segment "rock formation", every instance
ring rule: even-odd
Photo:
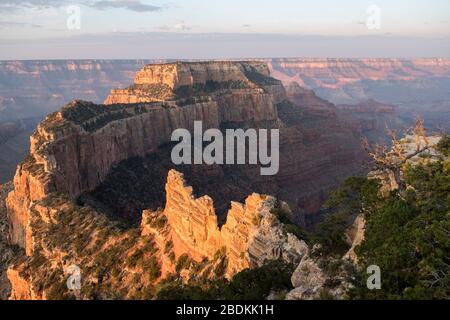
[[[254,60],[253,65],[267,63],[272,75],[287,85],[292,82],[298,82],[303,87],[314,90],[321,97],[337,104],[359,103],[371,99],[398,106],[394,120],[413,121],[416,113],[422,115],[428,125],[434,129],[440,126],[448,129],[449,94],[447,89],[449,76],[449,59],[441,58],[437,59],[265,59]],[[0,61],[0,141],[3,123],[26,119],[31,122],[5,145],[0,142],[0,146],[5,152],[0,155],[0,183],[6,182],[12,179],[16,166],[28,152],[28,138],[32,133],[36,123],[68,101],[79,98],[97,103],[104,101],[111,88],[122,88],[130,83],[138,70],[148,63],[166,62],[162,60],[83,60],[35,61]],[[120,91],[127,102],[137,101],[134,97],[147,95],[143,85],[134,84],[136,93],[131,95],[131,91],[117,90],[113,96],[120,96]],[[164,87],[160,87],[159,97],[169,92]],[[363,126],[372,126],[374,121],[367,121]],[[277,91],[267,87],[272,94]],[[155,84],[149,84],[156,89]],[[156,99],[153,94],[150,99]],[[370,115],[369,120],[374,117]]]
[[[137,73],[133,85],[126,89],[116,89],[105,99],[105,104],[149,102],[208,96],[218,103],[219,110],[219,122],[275,121],[277,116],[274,104],[285,98],[284,89],[280,82],[270,77],[267,65],[260,63],[244,63],[224,61],[206,63],[202,62],[194,63],[172,63],[147,66]]]
[[[428,126],[434,130],[444,129],[449,130],[450,117],[448,112],[450,96],[448,89],[448,85],[450,78],[450,59],[446,58],[400,59],[316,59],[291,58],[293,59],[270,59],[266,60],[273,76],[278,79],[282,80],[285,85],[295,82],[308,89],[313,90],[322,98],[337,104],[359,104],[372,99],[385,104],[396,106],[396,114],[387,116],[390,127],[398,122],[403,123],[407,126],[412,125],[419,114]],[[373,115],[366,113],[368,120],[373,119]],[[357,116],[364,119],[364,113]],[[385,125],[382,120],[381,126]]]
[[[214,207],[213,200],[207,196],[195,198],[192,187],[186,185],[182,174],[173,170],[169,172],[166,187],[166,205],[164,210],[157,218],[166,217],[169,228],[166,232],[165,241],[173,242],[173,252],[177,258],[187,253],[196,261],[201,261],[205,258],[212,260],[217,253],[224,249],[227,262],[227,269],[226,273],[228,277],[244,269],[262,266],[266,261],[282,259],[289,263],[298,263],[307,250],[307,245],[302,241],[297,239],[294,235],[284,232],[282,226],[278,220],[271,212],[275,205],[275,198],[265,195],[253,194],[246,199],[244,204],[233,202],[228,213],[226,223],[219,229],[217,218]],[[145,218],[142,225],[144,234],[155,232]],[[153,215],[148,210],[144,215]]]
[[[105,217],[89,209],[74,206],[69,199],[51,193],[44,201],[34,203],[30,209],[31,220],[28,224],[30,237],[27,241],[27,253],[29,258],[19,261],[7,270],[7,275],[12,287],[10,299],[52,299],[60,291],[66,291],[59,286],[65,285],[67,267],[73,264],[80,265],[84,281],[83,285],[99,291],[99,297],[105,298],[112,288],[125,291],[123,298],[132,297],[129,293],[145,285],[152,286],[148,279],[144,280],[147,272],[152,275],[154,271],[146,271],[146,263],[154,262],[158,272],[151,278],[154,283],[177,272],[178,262],[188,256],[201,270],[205,277],[212,267],[220,263],[224,264],[224,276],[229,277],[244,269],[258,267],[271,260],[281,259],[289,263],[297,264],[308,250],[307,245],[293,235],[284,231],[283,226],[271,212],[276,202],[275,198],[265,195],[253,194],[247,198],[244,204],[233,203],[229,211],[227,223],[219,229],[212,199],[207,196],[194,198],[192,187],[186,185],[182,174],[173,170],[169,173],[166,186],[167,200],[164,210],[158,212],[144,211],[139,233],[118,232],[106,222]],[[114,267],[120,275],[121,281],[112,276],[115,271],[109,269],[106,276],[97,270],[107,266],[103,253],[114,261]],[[144,273],[134,261],[134,256],[147,254],[147,250],[151,254],[149,262],[143,262]],[[142,277],[140,287],[130,282],[137,274]],[[108,284],[106,288],[98,288],[100,281]],[[80,292],[81,297],[87,297],[85,292]],[[220,276],[212,274],[208,277]]]
[[[81,97],[86,100],[101,103],[108,94],[111,88],[124,86],[131,82],[137,70],[152,61],[134,60],[41,60],[30,60],[28,61],[0,61],[0,147],[2,151],[0,155],[0,183],[5,183],[12,180],[17,166],[26,156],[29,152],[29,138],[33,133],[38,123],[44,119],[46,115],[59,109],[67,102]],[[12,124],[15,128],[14,132],[9,129]]]
[[[30,155],[18,167],[14,180],[14,188],[7,199],[10,241],[24,248],[27,258],[14,264],[7,272],[12,285],[12,298],[46,298],[66,296],[60,284],[67,276],[65,269],[71,264],[82,264],[89,290],[80,295],[100,294],[102,298],[109,298],[108,293],[131,286],[137,289],[121,296],[131,297],[138,292],[143,296],[150,294],[153,285],[191,260],[205,273],[213,266],[229,277],[242,269],[260,266],[267,260],[279,258],[295,263],[300,262],[307,246],[292,235],[286,233],[271,211],[275,204],[275,197],[259,195],[259,190],[273,190],[276,197],[290,204],[295,222],[306,224],[306,214],[315,215],[327,193],[359,168],[361,157],[357,134],[336,117],[334,106],[310,93],[299,94],[298,104],[288,101],[281,82],[270,77],[265,64],[240,62],[154,64],[146,67],[136,77],[134,85],[128,89],[114,90],[103,105],[80,101],[73,101],[41,122],[31,138]],[[204,128],[280,128],[280,174],[265,180],[256,173],[257,167],[247,166],[228,168],[217,166],[198,174],[206,176],[212,173],[220,177],[225,170],[236,186],[228,195],[232,200],[238,194],[253,194],[246,198],[238,198],[244,203],[232,202],[224,225],[219,227],[214,200],[208,196],[196,197],[179,172],[168,171],[164,210],[143,212],[140,235],[119,230],[98,207],[85,204],[83,208],[76,205],[81,196],[97,190],[126,161],[158,154],[170,140],[171,132],[178,128],[192,129],[195,120],[202,120]],[[133,202],[132,195],[125,190],[126,201]],[[133,286],[138,276],[142,285]],[[217,184],[216,194],[220,194],[221,186]],[[253,189],[248,193],[247,180]],[[102,267],[109,273],[105,276]],[[116,181],[115,186],[124,182]]]
[[[7,194],[12,190],[12,183],[7,183],[9,184],[0,185],[0,300],[4,300],[8,298],[10,293],[10,284],[7,278],[7,266],[13,261],[14,257],[14,252],[8,244],[9,225],[7,217],[6,202],[5,202]]]
[[[446,58],[424,59],[349,59],[293,58],[291,59],[272,59],[267,61],[273,76],[287,84],[291,82],[297,82],[302,86],[320,92],[320,96],[328,99],[335,103],[358,103],[365,100],[372,99],[387,101],[379,97],[388,97],[396,93],[401,96],[400,100],[416,97],[420,96],[419,92],[400,92],[390,89],[386,90],[387,84],[399,88],[415,83],[419,84],[423,79],[436,80],[450,77],[450,60]],[[422,94],[423,85],[418,87]],[[441,89],[436,92],[445,93]],[[373,90],[384,88],[385,90]]]

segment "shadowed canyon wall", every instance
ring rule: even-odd
[[[357,104],[372,99],[383,103],[397,106],[394,122],[410,123],[418,114],[423,117],[427,126],[435,130],[440,126],[449,129],[450,117],[450,95],[447,89],[450,85],[449,59],[310,59],[299,58],[295,59],[271,59],[259,60],[267,63],[272,75],[287,85],[293,81],[297,82],[303,87],[314,90],[318,96],[337,104]],[[98,103],[103,102],[113,88],[121,88],[131,83],[136,73],[146,64],[158,61],[142,60],[48,60],[44,61],[0,61],[0,149],[5,152],[0,153],[0,183],[12,180],[17,165],[28,153],[28,138],[32,133],[36,124],[47,115],[73,99],[81,99]],[[145,91],[139,81],[134,89],[136,94],[128,94],[128,102],[137,102],[135,97]],[[166,87],[161,87],[158,97],[163,99],[165,94],[170,94]],[[373,122],[376,116],[367,114],[363,121]],[[11,136],[11,125],[17,128]],[[117,89],[116,94],[120,93],[122,89]]]
[[[72,102],[59,111],[47,117],[39,126],[32,138],[30,155],[19,167],[14,179],[15,189],[7,199],[8,213],[11,224],[11,240],[31,251],[32,236],[27,227],[30,220],[30,207],[53,192],[65,194],[74,199],[86,192],[92,191],[107,178],[108,173],[122,161],[135,157],[141,157],[156,152],[157,148],[170,141],[171,132],[178,127],[192,129],[194,120],[203,120],[205,128],[232,125],[281,128],[281,172],[271,183],[274,189],[279,189],[277,196],[288,201],[293,209],[296,223],[306,224],[306,215],[316,213],[325,194],[358,168],[361,157],[357,134],[336,118],[332,104],[319,100],[323,110],[292,104],[286,100],[280,101],[285,95],[284,89],[279,81],[269,77],[269,69],[260,63],[212,62],[208,63],[180,63],[145,67],[137,76],[135,85],[145,86],[145,94],[138,104],[123,104],[101,105],[79,101]],[[155,86],[147,87],[154,76],[156,85],[170,85],[174,78],[183,85],[173,85],[172,100],[161,102],[144,102],[146,97],[154,95]],[[251,168],[236,169],[237,180],[244,173],[263,187],[265,183]],[[124,92],[133,91],[133,86],[117,96],[117,91],[111,92],[116,102],[127,96]],[[162,66],[176,71],[176,77],[169,69],[167,78],[158,71]],[[325,126],[329,126],[328,131],[322,130]]]

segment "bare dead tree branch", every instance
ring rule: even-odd
[[[409,160],[429,149],[432,147],[426,135],[426,131],[424,126],[424,122],[421,118],[417,118],[415,125],[407,130],[408,135],[414,136],[415,148],[415,152],[409,153],[405,148],[405,144],[397,138],[397,134],[395,130],[387,129],[387,133],[391,141],[392,145],[390,149],[384,144],[375,144],[371,146],[366,137],[364,138],[362,143],[363,147],[369,156],[373,161],[373,165],[376,170],[388,171],[392,173],[399,187],[399,191],[402,192],[406,190],[406,185],[401,177],[401,170],[404,164]]]

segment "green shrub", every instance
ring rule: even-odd
[[[438,144],[437,148],[439,152],[441,152],[443,155],[447,157],[450,156],[450,135],[445,135]]]
[[[450,295],[450,269],[449,265],[450,239],[448,235],[450,231],[450,221],[448,212],[450,212],[450,167],[444,161],[407,167],[406,180],[410,188],[408,196],[404,199],[395,193],[386,198],[380,206],[369,215],[366,223],[365,238],[361,245],[356,249],[362,270],[365,271],[367,266],[378,265],[382,271],[382,290],[368,290],[365,283],[368,275],[363,271],[356,279],[355,288],[349,293],[352,299],[448,299]]]
[[[176,266],[176,272],[180,272],[181,270],[188,269],[190,268],[192,261],[188,254],[182,254],[178,259]]]

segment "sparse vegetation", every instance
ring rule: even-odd
[[[290,278],[295,267],[286,264],[280,261],[272,261],[262,267],[244,270],[233,277],[231,281],[220,279],[213,281],[209,281],[206,286],[197,283],[185,285],[180,282],[173,281],[161,287],[156,296],[157,299],[166,300],[195,300],[214,299],[237,300],[260,300],[264,299],[273,291],[283,291],[292,289]]]
[[[261,73],[253,67],[251,66],[246,66],[246,68],[244,68],[244,73],[247,78],[251,81],[261,86],[280,85],[281,83],[280,81],[276,79],[269,76],[267,76]]]
[[[444,156],[449,157],[450,155],[450,135],[444,135],[444,136],[440,141],[437,146],[437,150],[443,154]]]
[[[284,209],[277,206],[271,210],[271,213],[275,215],[282,224],[283,222],[283,229],[285,233],[290,233],[294,235],[299,239],[306,240],[308,240],[308,235],[307,231],[292,222],[290,214],[285,210]]]
[[[348,278],[355,284],[349,295],[350,299],[448,299],[450,295],[449,289],[450,279],[450,263],[448,255],[450,251],[450,243],[448,235],[450,231],[449,207],[450,181],[450,166],[448,160],[403,166],[406,192],[396,190],[383,198],[378,196],[378,185],[369,180],[357,178],[348,181],[329,201],[339,214],[343,212],[363,212],[366,220],[364,241],[356,250],[361,271]],[[323,226],[320,241],[329,252],[336,252],[342,245],[342,237],[345,226],[345,217],[338,221],[335,216],[325,229]],[[382,290],[368,290],[366,286],[366,266],[377,265],[382,269]],[[325,266],[332,271],[334,266]]]
[[[176,96],[182,99],[190,98],[194,97],[195,98],[207,95],[216,91],[230,89],[244,89],[250,87],[244,81],[238,80],[230,80],[222,82],[219,82],[211,80],[208,80],[204,83],[197,83],[191,86],[185,85],[186,86],[181,86],[175,90]]]

